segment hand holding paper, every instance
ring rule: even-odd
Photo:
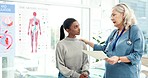
[[[97,59],[103,59],[108,58],[104,52],[102,51],[92,51],[82,50],[85,54],[89,54],[88,55],[93,57]]]

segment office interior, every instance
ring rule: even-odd
[[[112,7],[118,3],[123,2],[127,4],[134,10],[136,17],[138,21],[138,25],[141,29],[144,35],[145,41],[145,49],[144,54],[142,58],[141,74],[141,78],[147,78],[148,76],[148,25],[148,0],[0,0],[0,78],[57,78],[59,72],[56,67],[55,60],[55,51],[56,45],[59,40],[59,33],[60,27],[65,19],[70,17],[77,19],[80,25],[81,32],[78,38],[84,38],[97,43],[96,38],[101,42],[105,41],[108,36],[115,28],[112,23],[110,19]],[[97,60],[89,55],[90,67],[90,77],[95,78],[102,78],[105,71],[104,60]],[[28,34],[29,30],[29,25],[31,25],[31,19],[34,19],[34,16],[40,25],[41,29],[38,29],[42,32],[35,35],[39,35],[33,39],[38,39],[32,43],[31,34]],[[6,36],[8,40],[6,44],[3,43],[3,37]],[[88,50],[92,51],[92,47],[87,46]],[[35,44],[36,41],[39,44]]]

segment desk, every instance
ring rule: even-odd
[[[141,62],[142,60],[142,65],[143,65],[147,67],[148,67],[148,57],[142,57],[142,58]],[[142,70],[142,74],[143,72],[148,78],[148,70]]]
[[[142,61],[141,59],[143,65],[147,67],[148,67],[148,57],[142,57]]]

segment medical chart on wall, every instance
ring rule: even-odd
[[[17,10],[16,15],[17,21],[16,25],[17,25],[16,29],[17,41],[16,39],[17,45],[16,44],[17,48],[16,55],[29,54],[42,53],[49,52],[49,48],[48,48],[50,45],[50,29],[48,20],[49,16],[48,18],[49,13],[48,6],[44,5],[33,4],[23,3],[19,3],[18,5],[17,3],[16,12]]]
[[[15,49],[15,40],[14,42],[15,36],[15,6],[14,4],[10,4],[4,3],[6,4],[0,3],[0,57],[5,57],[14,55]]]

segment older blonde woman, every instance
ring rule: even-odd
[[[106,63],[105,64],[106,70],[104,76],[104,78],[140,78],[139,74],[140,70],[140,66],[141,62],[140,62],[142,55],[144,51],[144,39],[143,35],[141,31],[136,24],[136,20],[135,16],[133,12],[126,4],[122,3],[120,3],[113,7],[111,17],[111,19],[114,24],[114,25],[117,29],[114,30],[110,35],[106,41],[107,42],[103,45],[101,45],[95,44],[87,40],[83,39],[81,40],[83,41],[87,44],[91,46],[94,50],[104,51],[109,58],[107,58],[105,59]]]

